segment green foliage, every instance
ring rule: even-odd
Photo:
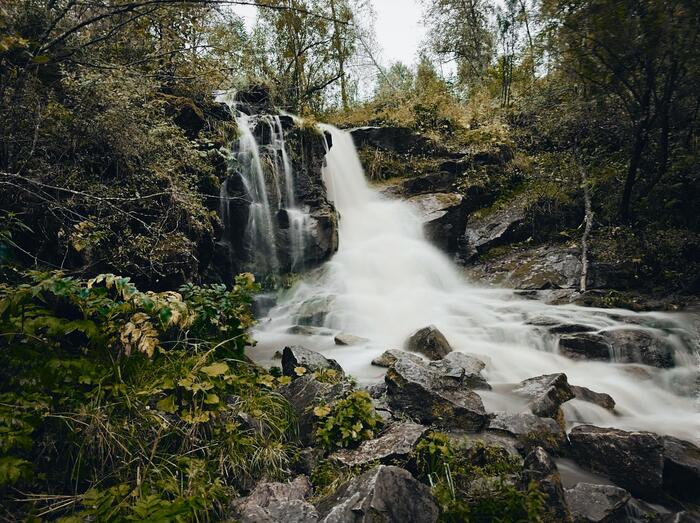
[[[315,434],[316,439],[322,447],[330,451],[339,448],[348,448],[356,446],[363,441],[372,438],[381,423],[381,418],[375,411],[369,396],[365,391],[353,391],[344,398],[337,401],[330,405],[318,406],[313,410],[318,419]]]
[[[535,522],[543,520],[544,498],[533,483],[523,491],[515,487],[522,468],[520,460],[510,455],[503,448],[491,447],[478,443],[471,446],[458,446],[445,434],[433,432],[419,442],[414,451],[418,478],[431,486],[441,509],[440,521],[457,523],[466,521]]]
[[[87,282],[55,273],[30,272],[17,285],[0,285],[0,466],[0,499],[14,514],[65,516],[67,521],[94,519],[101,521],[183,521],[217,519],[224,501],[262,476],[279,477],[288,469],[296,423],[288,403],[273,390],[284,381],[241,359],[244,346],[251,342],[245,331],[253,322],[249,307],[251,294],[257,288],[249,274],[239,276],[233,288],[186,286],[179,292],[142,292],[127,278],[103,274]],[[31,501],[16,505],[10,486],[31,494]]]

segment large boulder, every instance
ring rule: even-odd
[[[398,154],[406,154],[417,155],[433,154],[441,150],[440,146],[428,138],[407,127],[393,126],[366,126],[349,130],[355,144],[358,148],[363,147],[368,147]]]
[[[574,394],[576,399],[597,405],[609,411],[614,411],[615,405],[615,401],[609,394],[596,392],[586,387],[571,385],[571,389]]]
[[[443,359],[429,362],[429,367],[436,370],[440,375],[439,380],[444,387],[451,388],[465,387],[472,389],[490,390],[492,388],[481,374],[486,365],[483,361],[469,354],[458,352],[450,352]]]
[[[234,518],[241,523],[277,523],[281,521],[292,523],[316,523],[318,519],[318,514],[314,506],[304,500],[311,492],[311,485],[305,476],[299,476],[292,481],[285,483],[265,482],[259,483],[247,497],[236,500],[232,504],[232,510]]]
[[[541,447],[536,447],[524,458],[523,483],[525,488],[533,480],[537,485],[538,489],[545,497],[545,506],[553,521],[564,523],[571,521],[571,516],[567,505],[560,475],[555,463],[546,451]]]
[[[566,375],[562,373],[556,374],[544,375],[535,377],[522,381],[514,391],[514,393],[530,399],[529,406],[533,414],[542,417],[561,419],[560,408],[561,404],[574,398],[574,393],[568,383]]]
[[[666,436],[663,440],[663,458],[664,462],[663,473],[663,487],[672,496],[695,503],[700,505],[700,448],[692,443],[674,437]]]
[[[585,333],[566,334],[561,336],[558,343],[559,353],[572,359],[610,361],[612,357],[612,348],[606,339],[600,334],[583,332]]]
[[[422,354],[431,360],[438,360],[443,358],[452,351],[452,348],[443,334],[433,325],[429,325],[416,331],[410,336],[406,342],[406,351],[415,352]]]
[[[334,344],[344,346],[356,345],[360,345],[368,342],[368,339],[347,333],[338,333],[334,338]]]
[[[331,455],[330,459],[347,466],[355,466],[364,465],[374,461],[387,464],[396,463],[401,460],[407,460],[417,444],[429,428],[425,426],[411,422],[393,423],[387,430],[376,439],[364,441],[357,449],[343,449]]]
[[[479,431],[489,422],[481,398],[475,393],[459,383],[451,386],[443,382],[439,371],[409,358],[399,358],[389,368],[385,377],[387,388],[387,402],[392,409],[402,412],[424,424],[433,424],[447,428],[455,428],[473,431]]]
[[[297,373],[295,369],[302,367],[311,373],[330,369],[336,371],[340,377],[344,375],[342,367],[333,359],[328,359],[319,353],[299,346],[290,346],[283,349],[282,356],[282,371],[284,375],[289,376],[296,377]]]
[[[643,498],[657,499],[663,482],[664,456],[664,448],[662,438],[653,433],[640,431],[629,432],[611,428],[603,428],[590,425],[580,425],[572,429],[569,435],[572,457],[582,467],[607,476],[618,485]]]
[[[466,209],[463,203],[463,197],[457,193],[441,192],[435,193],[423,194],[411,197],[407,201],[415,209],[423,224],[423,228],[426,238],[439,248],[449,253],[454,253],[457,248],[459,238],[463,231],[467,216]]]
[[[371,364],[380,367],[389,367],[395,363],[399,358],[407,358],[418,364],[422,363],[422,358],[418,355],[397,349],[389,349],[377,357],[372,360]]]
[[[565,490],[566,501],[573,517],[574,523],[610,523],[618,521],[620,517],[624,516],[626,507],[631,498],[630,493],[623,489],[612,485],[601,485],[586,483],[578,483],[574,488]]]
[[[439,515],[439,509],[433,498],[429,487],[419,482],[406,470],[393,466],[379,465],[344,484],[334,493],[318,502],[317,508],[322,523],[375,523],[379,522],[396,523],[435,523]]]
[[[452,191],[454,182],[454,176],[447,172],[437,172],[419,176],[413,176],[404,179],[381,190],[382,194],[389,197],[408,198],[419,195],[431,193],[446,193]]]
[[[567,437],[562,427],[553,418],[542,418],[530,413],[518,413],[496,412],[491,414],[489,426],[489,431],[493,431],[514,437],[518,443],[519,450],[526,453],[538,446],[558,455],[562,453],[567,443]]]

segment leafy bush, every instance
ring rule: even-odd
[[[344,398],[330,405],[319,406],[314,409],[314,414],[319,418],[317,427],[315,431],[315,436],[320,445],[329,450],[340,448],[347,448],[356,446],[363,441],[374,437],[375,432],[381,423],[381,419],[375,411],[368,393],[362,391],[353,391]]]
[[[284,381],[241,359],[244,346],[251,343],[246,331],[253,321],[249,306],[256,285],[248,274],[239,277],[234,288],[185,286],[179,292],[141,292],[126,278],[105,274],[86,282],[57,273],[29,273],[22,277],[22,283],[0,285],[0,431],[0,501],[18,519],[31,516],[106,521],[175,521],[220,519],[225,501],[264,475],[273,478],[285,475],[291,455],[295,421],[289,405],[274,389]],[[16,491],[28,494],[24,500]]]

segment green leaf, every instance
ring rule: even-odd
[[[205,398],[204,403],[211,405],[219,404],[220,400],[218,395],[213,393],[208,393]]]
[[[211,377],[219,376],[228,373],[229,369],[228,365],[224,362],[217,362],[210,365],[202,368],[201,371]]]
[[[157,402],[156,406],[157,406],[158,410],[169,413],[173,413],[177,412],[176,399],[174,395],[170,395],[165,398]]]

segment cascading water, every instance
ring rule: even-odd
[[[242,188],[242,198],[246,199],[245,213],[247,217],[243,240],[240,248],[245,248],[247,263],[241,269],[261,274],[277,273],[282,270],[297,270],[303,268],[304,257],[309,226],[309,213],[297,202],[293,167],[287,152],[282,121],[279,115],[249,115],[237,111],[236,121],[239,132],[239,138],[232,150],[232,164],[234,173],[238,173]],[[226,229],[237,220],[232,217],[231,202],[240,196],[231,197],[230,178],[222,184],[220,198],[220,215]],[[224,236],[224,241],[233,249],[230,228]]]
[[[669,384],[680,379],[693,379],[697,374],[697,334],[681,316],[656,313],[640,314],[622,310],[607,310],[569,306],[550,306],[535,300],[519,299],[512,291],[480,288],[469,284],[447,257],[423,238],[420,221],[406,203],[383,198],[367,184],[350,134],[325,125],[321,128],[332,136],[332,147],[327,154],[323,177],[330,197],[341,215],[339,250],[332,259],[289,291],[254,332],[259,344],[251,355],[262,361],[272,362],[272,353],[286,345],[301,344],[333,358],[361,382],[369,383],[381,380],[384,370],[370,365],[370,361],[388,348],[401,348],[409,335],[417,329],[433,323],[443,332],[455,350],[473,353],[488,363],[484,374],[493,387],[493,391],[479,391],[488,410],[522,411],[523,403],[508,392],[521,380],[546,373],[566,372],[570,383],[610,394],[617,401],[616,414],[592,404],[574,400],[564,404],[567,423],[588,422],[603,426],[649,430],[700,441],[700,418],[697,395],[679,396]],[[576,323],[598,331],[625,328],[645,329],[663,338],[675,348],[676,368],[663,370],[640,365],[571,360],[556,353],[556,336],[543,334],[527,322],[542,316],[565,323]],[[369,339],[366,343],[348,347],[335,346],[332,336],[342,331]],[[317,323],[323,328],[308,329],[305,336],[288,333],[301,330],[295,326]]]

